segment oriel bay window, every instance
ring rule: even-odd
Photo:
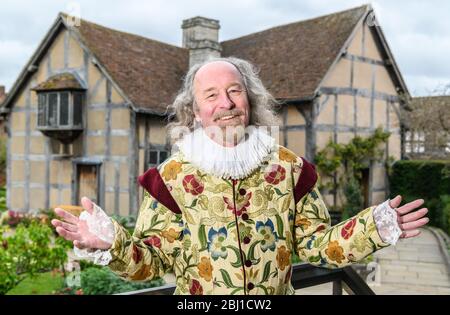
[[[67,73],[63,73],[52,77],[37,86],[33,89],[37,94],[38,98],[37,129],[50,137],[56,138],[64,143],[69,143],[75,139],[82,131],[83,127],[82,114],[85,95],[85,89],[78,79],[73,74]]]
[[[78,92],[61,91],[57,92],[42,92],[38,93],[38,120],[37,125],[38,129],[67,128],[82,128],[82,115],[81,115],[84,92]]]

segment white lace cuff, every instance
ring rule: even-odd
[[[398,216],[396,210],[390,207],[388,200],[381,204],[376,207],[373,212],[374,220],[379,234],[383,242],[387,243],[391,245],[395,245],[400,237],[402,232],[398,223]]]
[[[112,244],[114,240],[115,236],[115,232],[114,225],[111,219],[99,206],[94,203],[93,206],[93,212],[91,215],[88,211],[84,211],[80,214],[79,219],[86,221],[89,231],[96,236],[102,240],[108,243]],[[96,264],[105,266],[108,265],[112,258],[111,254],[109,250],[91,249],[80,249],[74,246],[74,252],[77,257],[88,260],[92,261]]]
[[[94,251],[86,249],[80,249],[76,247],[74,247],[74,252],[77,257],[83,259],[91,261],[95,264],[103,266],[107,266],[110,262],[113,259],[109,250],[102,250],[98,249]]]

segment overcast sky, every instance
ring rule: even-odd
[[[380,0],[376,1],[344,0],[232,0],[222,1],[200,0],[104,0],[100,1],[26,0],[0,0],[0,85],[4,85],[9,90],[23,67],[37,47],[60,11],[71,13],[80,8],[81,17],[105,26],[180,46],[181,42],[181,20],[199,15],[220,20],[220,41],[226,40],[287,23],[298,21],[355,7],[367,3],[371,3],[410,91],[414,96],[427,95],[437,87],[450,84],[450,17],[450,1],[442,0],[427,1],[419,0]]]

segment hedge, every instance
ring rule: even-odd
[[[391,198],[401,194],[405,203],[420,198],[424,199],[425,203],[424,207],[427,207],[429,211],[430,224],[437,227],[441,228],[450,234],[450,161],[435,161],[413,160],[402,160],[394,163],[389,176]]]
[[[121,293],[155,287],[161,286],[165,284],[164,280],[161,277],[150,281],[140,282],[133,282],[124,280],[112,272],[109,268],[105,267],[103,268],[91,267],[81,272],[81,285],[83,294],[90,295],[104,295]]]

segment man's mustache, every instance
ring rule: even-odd
[[[239,116],[244,114],[244,112],[242,110],[238,109],[231,109],[233,110],[229,110],[218,113],[213,116],[213,119],[216,120],[223,118],[221,117],[232,116]]]

